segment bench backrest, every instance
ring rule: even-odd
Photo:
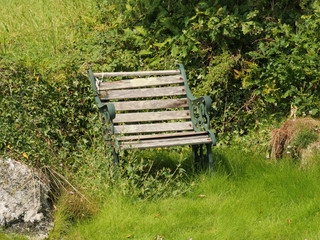
[[[114,104],[116,112],[116,116],[113,121],[114,125],[114,134],[136,134],[168,132],[174,132],[189,131],[193,130],[188,104],[188,100],[186,96],[188,87],[186,81],[179,70],[167,70],[163,71],[124,72],[102,73],[95,73],[93,74],[97,80],[96,85],[99,97],[103,104],[110,103]]]

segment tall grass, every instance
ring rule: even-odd
[[[193,192],[189,193],[182,197],[173,197],[157,201],[145,202],[132,202],[129,198],[111,192],[107,197],[102,212],[95,218],[90,221],[84,221],[75,226],[73,230],[65,239],[177,239],[196,240],[201,239],[205,240],[216,239],[317,239],[320,234],[320,186],[318,182],[320,175],[319,167],[307,170],[303,170],[296,164],[290,160],[283,160],[277,163],[267,162],[265,158],[246,153],[236,149],[230,150],[220,150],[216,153],[217,167],[214,175],[202,174],[195,177],[196,185]]]
[[[80,24],[89,22],[93,20],[88,17],[94,9],[94,0],[74,0],[70,1],[60,0],[29,0],[25,1],[19,0],[0,0],[0,57],[6,55],[11,55],[15,60],[22,59],[26,61],[36,62],[47,61],[51,58],[57,57],[57,54],[62,54],[65,46],[72,43],[79,36],[80,30],[87,24]]]

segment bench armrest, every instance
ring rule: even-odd
[[[196,99],[190,100],[190,108],[191,118],[195,131],[201,131],[206,130],[204,131],[209,131],[210,127],[210,123],[209,112],[211,108],[211,100],[209,96],[204,96]]]
[[[102,104],[100,105],[99,103],[98,105],[100,112],[107,116],[107,121],[108,123],[112,123],[112,120],[115,118],[116,114],[115,107],[113,103],[108,103],[104,105]]]
[[[204,96],[197,98],[194,97],[188,85],[186,74],[184,68],[182,64],[179,64],[179,69],[183,77],[186,90],[186,94],[188,99],[188,103],[190,111],[192,124],[193,124],[193,127],[196,132],[201,131],[208,131],[209,135],[212,140],[212,144],[216,146],[216,139],[214,134],[210,129],[210,122],[209,113],[212,107],[212,102],[210,97],[208,96]]]
[[[98,103],[99,110],[102,114],[105,120],[103,121],[106,123],[107,123],[104,128],[105,135],[107,141],[114,133],[114,127],[113,120],[115,117],[116,116],[115,107],[113,103],[108,103],[104,105],[100,102],[100,104]]]
[[[100,99],[98,95],[99,95],[99,89],[97,89],[97,81],[91,69],[89,69],[88,71],[88,75],[90,82],[91,80],[93,90],[95,94],[95,100],[99,109],[100,113],[102,114],[104,118],[104,122],[107,123],[105,127],[104,128],[105,135],[108,139],[110,135],[110,134],[114,134],[114,128],[113,119],[115,118],[116,114],[115,107],[113,103],[111,103],[103,104]]]
[[[97,89],[96,79],[91,69],[88,70],[88,75],[90,82],[91,80],[93,90],[95,94],[95,100],[100,111],[105,117],[107,121],[107,123],[112,123],[112,121],[115,117],[116,116],[115,107],[113,103],[102,104],[102,103],[98,95],[99,89]]]
[[[116,114],[115,107],[113,103],[102,104],[102,103],[99,97],[97,96],[96,95],[95,99],[100,112],[104,114],[108,115],[108,122],[113,122],[111,121],[115,118]]]
[[[216,138],[214,133],[210,129],[210,124],[209,111],[211,110],[212,102],[210,97],[208,96],[203,96],[196,99],[190,100],[189,101],[191,106],[190,108],[191,118],[193,125],[195,131],[207,131],[212,141],[212,145],[216,146]]]

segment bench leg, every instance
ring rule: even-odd
[[[192,145],[194,163],[196,168],[213,170],[214,165],[213,162],[212,145],[210,144],[206,144],[207,150],[205,155],[204,153],[204,149],[202,149],[206,146],[202,145]]]
[[[193,159],[195,168],[198,168],[200,163],[200,161],[198,152],[199,148],[199,145],[192,145]]]
[[[193,150],[193,155],[195,166],[198,169],[203,169],[207,168],[208,164],[208,159],[206,155],[204,153],[204,145],[194,145],[192,146]]]
[[[201,164],[201,168],[204,169],[206,164],[205,165],[205,160],[203,150],[203,145],[201,145],[199,146],[200,152],[200,158]]]
[[[113,162],[115,166],[118,166],[119,162],[119,157],[117,152],[113,146],[113,158],[114,158]]]
[[[212,147],[212,145],[211,144],[207,144],[207,158],[209,170],[213,170],[214,165],[213,162]]]

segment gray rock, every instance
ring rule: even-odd
[[[43,239],[47,237],[49,231],[53,226],[53,220],[51,215],[52,207],[49,200],[49,184],[41,174],[26,165],[11,159],[4,160],[0,158],[0,228],[4,228],[6,232],[24,234],[31,236],[35,239]]]

